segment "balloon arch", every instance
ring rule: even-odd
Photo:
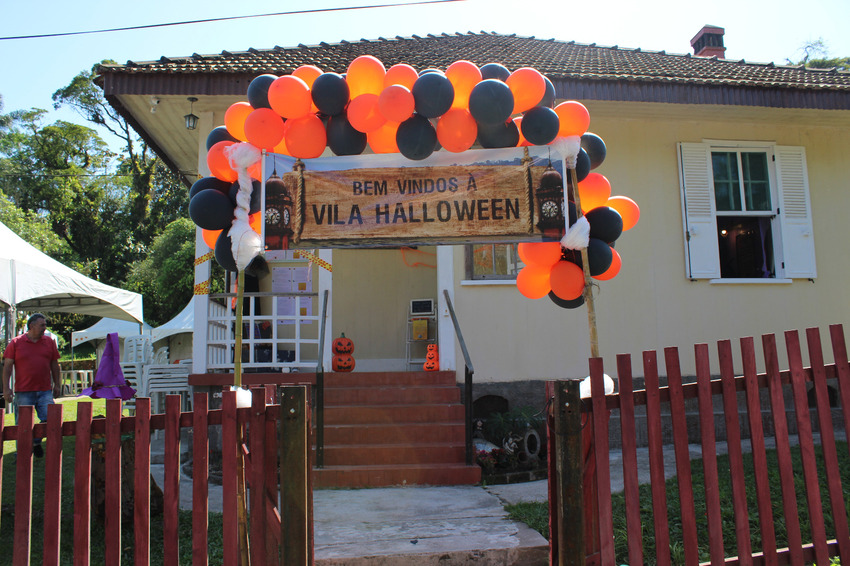
[[[554,84],[537,70],[526,66],[512,72],[498,62],[480,67],[466,60],[456,61],[444,69],[417,70],[403,63],[386,68],[380,60],[369,55],[354,58],[344,76],[305,64],[286,76],[263,74],[253,79],[247,88],[247,101],[233,103],[225,113],[224,125],[214,128],[207,138],[207,163],[212,176],[198,180],[191,189],[190,216],[203,231],[204,241],[216,251],[216,260],[232,271],[239,252],[235,234],[240,205],[253,232],[260,232],[262,217],[259,200],[260,152],[284,154],[300,159],[318,158],[328,147],[334,155],[359,155],[368,148],[374,153],[397,153],[409,160],[423,160],[437,150],[460,153],[477,143],[484,148],[501,148],[532,145],[557,145],[566,156],[568,213],[562,242],[519,243],[520,258],[525,265],[517,275],[517,287],[523,295],[534,300],[547,296],[559,307],[575,308],[584,304],[589,295],[590,279],[609,280],[619,273],[622,259],[613,246],[622,233],[636,225],[640,212],[636,202],[625,196],[612,196],[609,180],[595,170],[606,158],[606,145],[600,137],[587,131],[591,119],[585,106],[574,100],[555,105]],[[250,146],[247,159],[235,157],[240,146]]]

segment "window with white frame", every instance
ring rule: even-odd
[[[518,244],[478,244],[465,246],[466,280],[515,280],[518,272],[522,266],[518,254],[517,248]]]
[[[680,176],[686,256],[686,276],[691,279],[767,280],[772,279],[815,278],[816,272],[810,200],[804,148],[760,142],[679,143]]]

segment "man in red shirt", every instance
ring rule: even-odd
[[[4,353],[5,362],[3,369],[3,396],[8,407],[14,397],[16,422],[18,414],[17,408],[22,405],[30,405],[35,407],[38,418],[42,423],[47,417],[47,407],[54,402],[54,396],[61,395],[61,379],[58,361],[59,353],[55,342],[45,335],[46,321],[44,314],[37,313],[30,316],[27,322],[27,332],[11,340]],[[43,457],[43,451],[40,438],[33,440],[33,452],[36,457]],[[11,382],[13,368],[15,375],[14,391]]]

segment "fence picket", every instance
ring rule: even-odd
[[[739,415],[731,345],[729,340],[718,341],[718,349],[721,380],[721,385],[725,419],[729,465],[731,477],[737,551],[741,565],[752,565],[752,548],[749,527],[749,514],[747,505]]]
[[[31,530],[32,504],[32,471],[34,406],[19,406],[17,420],[17,439],[16,450],[17,457],[15,491],[15,512],[13,562],[14,566],[28,566],[30,562],[31,542],[30,534]]]
[[[826,478],[831,505],[835,535],[839,547],[841,559],[846,563],[850,562],[850,533],[848,527],[846,509],[844,503],[842,484],[838,461],[830,406],[820,336],[817,328],[808,328],[806,332],[810,366],[812,371],[816,401],[821,444]]]
[[[3,463],[4,455],[3,455],[5,444],[2,439],[4,438],[4,426],[6,411],[4,406],[0,410],[0,497],[2,497],[3,490],[2,487],[2,477]]]
[[[586,503],[597,505],[597,513],[599,525],[599,545],[601,564],[613,564],[615,559],[611,492],[609,452],[609,412],[606,406],[603,360],[599,358],[592,358],[590,362],[591,400],[593,407],[593,421],[594,449],[596,457],[596,473],[597,499]]]
[[[769,334],[761,336],[764,355],[767,383],[770,400],[782,496],[783,514],[785,522],[789,559],[792,566],[802,566],[804,562],[801,531],[795,488],[795,482],[790,447],[788,427],[775,335]]]
[[[695,364],[697,379],[699,413],[706,510],[710,560],[712,565],[721,565],[725,561],[721,505],[720,502],[714,410],[712,400],[710,362],[708,344],[698,344],[694,346],[695,354]]]
[[[121,561],[121,518],[122,514],[121,503],[121,434],[120,430],[121,416],[121,399],[106,399],[106,421],[104,467],[105,471],[104,531],[105,557],[106,564],[119,565]]]
[[[180,429],[181,395],[168,394],[165,401],[164,459],[163,506],[163,556],[165,564],[177,564],[179,560],[179,519],[180,481]]]
[[[43,566],[58,565],[60,556],[62,464],[63,447],[62,422],[63,406],[59,404],[48,405],[45,464],[43,541]]]
[[[252,388],[252,402],[249,425],[249,442],[251,458],[251,467],[245,471],[250,483],[250,535],[253,542],[250,546],[252,566],[265,566],[266,550],[265,516],[266,512],[265,467],[265,392],[263,388]]]
[[[134,453],[134,566],[148,566],[150,562],[150,515],[151,485],[150,472],[151,454],[150,450],[151,428],[150,420],[151,412],[151,398],[136,398],[135,408]]]
[[[192,566],[207,566],[209,562],[208,552],[209,498],[209,445],[208,416],[208,396],[203,393],[195,393],[193,399],[193,433],[192,484],[193,504],[192,515]]]
[[[238,445],[238,436],[236,414],[236,395],[234,391],[224,391],[222,397],[222,480],[223,502],[223,564],[239,564],[238,512],[237,497],[237,450],[241,449]]]
[[[643,360],[646,396],[647,427],[653,515],[656,549],[656,562],[658,566],[667,566],[671,565],[669,523],[667,513],[667,503],[664,468],[662,430],[661,425],[660,394],[656,351],[643,352]]]
[[[811,528],[812,540],[816,562],[822,564],[828,563],[828,554],[823,514],[817,474],[816,461],[806,387],[805,383],[806,377],[803,366],[798,332],[794,331],[785,331],[786,347],[790,371],[794,405],[795,409],[799,443],[806,488],[806,494]]]
[[[665,348],[665,363],[667,374],[674,445],[677,474],[677,481],[680,497],[680,513],[682,525],[685,565],[696,566],[699,562],[695,505],[691,473],[687,426],[682,385],[682,378],[677,348]]]
[[[91,458],[92,454],[91,433],[93,411],[91,402],[82,402],[77,404],[77,420],[75,426],[75,435],[74,504],[74,566],[88,566],[90,562],[91,520]]]
[[[762,541],[761,546],[765,561],[768,566],[777,565],[777,554],[774,521],[771,504],[771,497],[764,433],[762,421],[760,397],[758,386],[754,342],[752,336],[740,339],[745,386],[749,428],[754,471],[760,532]]]
[[[636,434],[631,357],[626,354],[619,354],[617,360],[619,387],[620,414],[623,467],[624,495],[625,502],[629,560],[629,564],[643,564],[642,531],[640,512],[640,500],[636,446]]]
[[[843,328],[841,324],[834,324],[829,327],[834,359],[839,392],[841,401],[842,413],[844,420],[845,432],[850,435],[850,361],[848,361],[848,356]],[[850,442],[848,442],[848,450],[850,450]]]

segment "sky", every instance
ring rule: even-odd
[[[656,50],[684,54],[692,51],[690,41],[705,24],[724,27],[727,58],[781,64],[802,59],[802,45],[822,38],[830,56],[850,56],[850,0],[772,0],[716,0],[708,2],[610,0],[574,2],[563,0],[510,1],[504,0],[457,0],[437,3],[277,16],[62,37],[26,39],[0,39],[0,91],[4,104],[2,113],[31,108],[51,109],[48,120],[61,119],[84,123],[69,110],[52,112],[52,93],[68,84],[75,75],[106,58],[122,63],[188,55],[291,46],[404,36],[464,32],[492,32],[601,45]],[[156,0],[121,2],[94,0],[27,2],[0,0],[0,37],[51,34],[250,15],[390,4],[395,0],[327,0],[262,2],[253,0],[188,2]],[[398,0],[398,4],[412,4],[411,0]]]

